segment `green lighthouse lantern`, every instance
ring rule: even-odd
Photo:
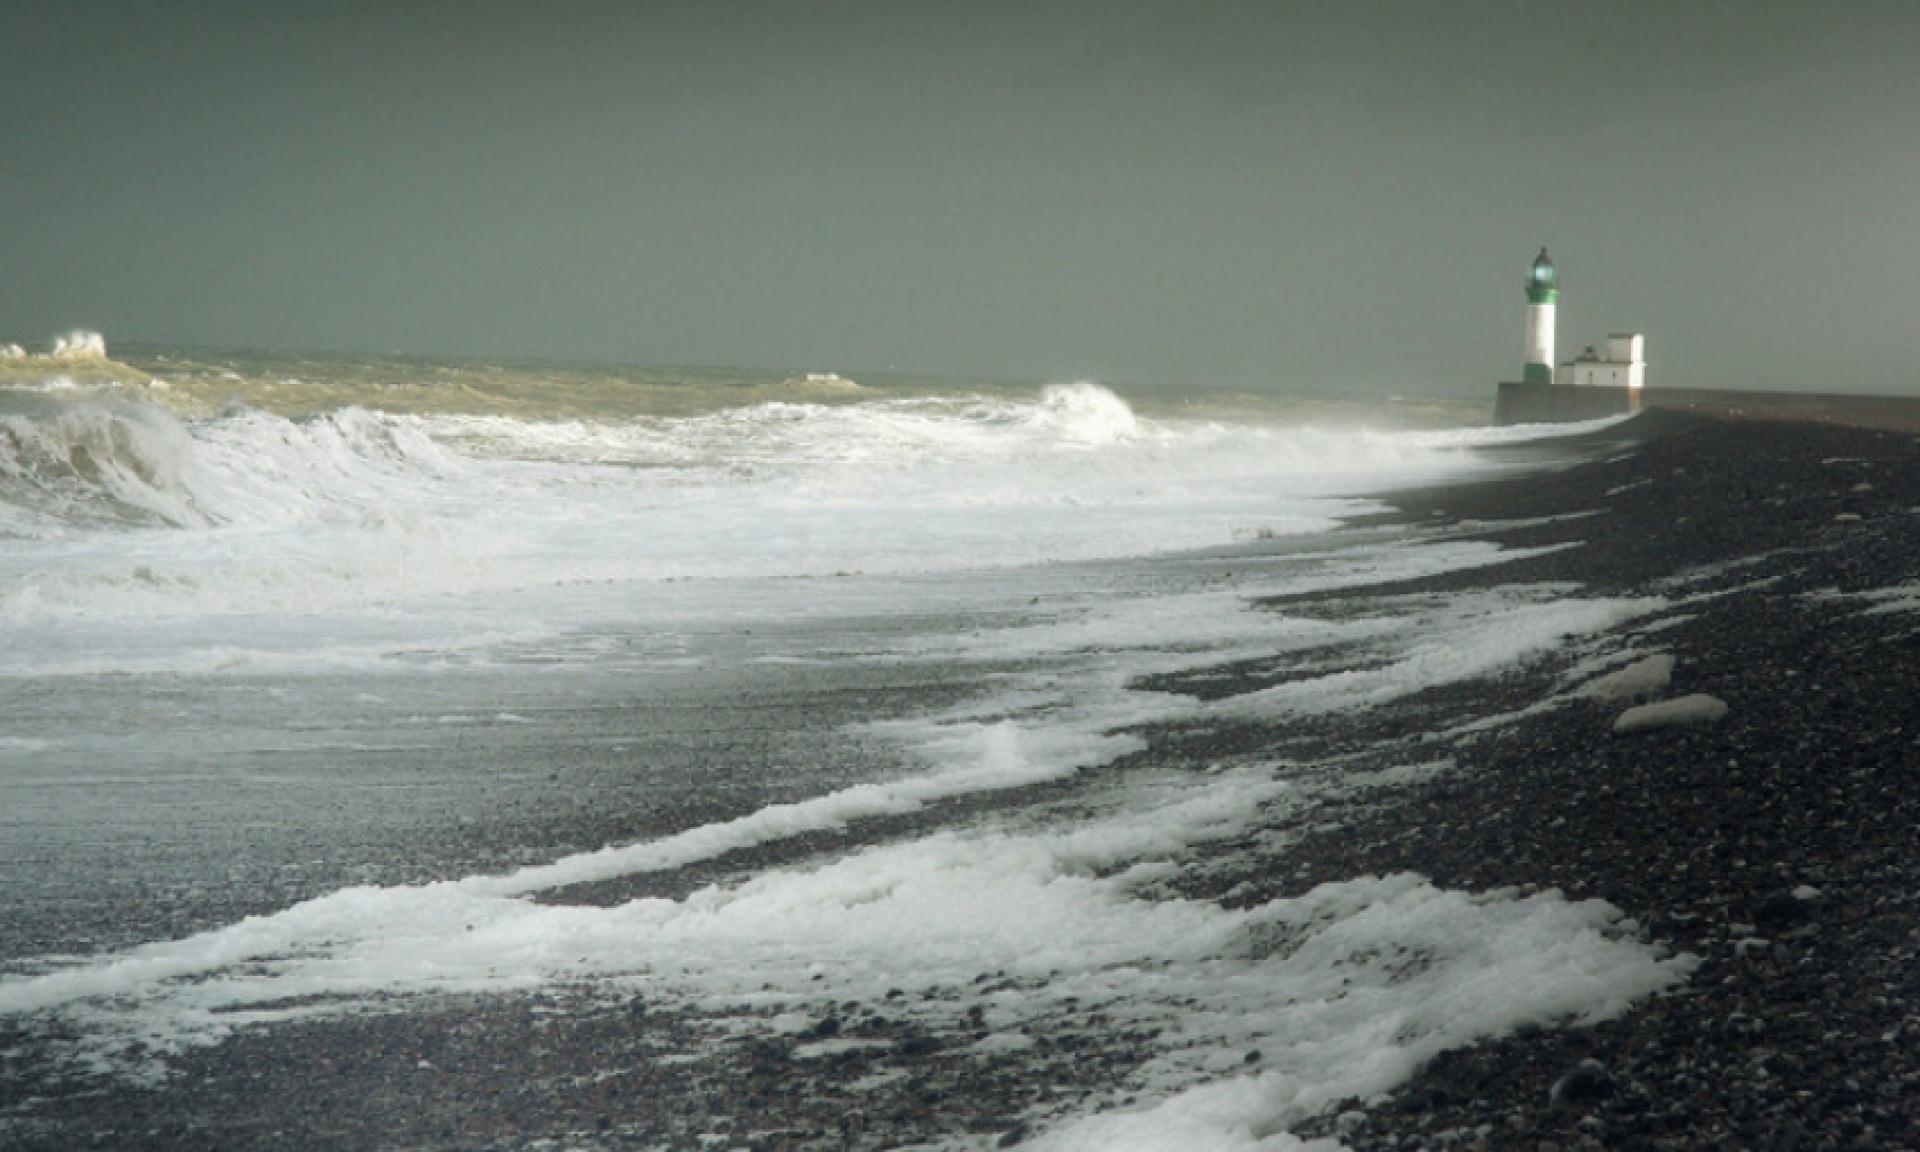
[[[1528,320],[1525,358],[1522,380],[1528,382],[1551,383],[1554,377],[1555,315],[1558,292],[1557,270],[1544,245],[1529,269],[1525,287],[1528,306]]]
[[[1558,294],[1557,269],[1544,246],[1531,265],[1527,279],[1527,293],[1529,304],[1554,304]]]

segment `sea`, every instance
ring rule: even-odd
[[[1374,610],[1317,615],[1268,602],[1497,565],[1508,556],[1488,541],[1381,520],[1387,493],[1552,466],[1547,429],[1492,427],[1488,401],[1243,392],[1179,384],[940,379],[843,370],[754,371],[116,347],[111,359],[0,364],[0,1036],[36,1061],[33,1092],[0,1088],[0,1133],[39,1133],[51,1101],[110,1082],[164,1091],[184,1057],[301,1024],[553,992],[699,1020],[664,1061],[764,1038],[796,1061],[866,1061],[865,1085],[888,1084],[889,1045],[821,1026],[876,1005],[944,1047],[1016,1075],[1068,1013],[1138,1037],[1145,1053],[1018,1117],[1024,1148],[1280,1149],[1305,1117],[1391,1089],[1438,1052],[1524,1027],[1603,1019],[1684,979],[1687,969],[1608,905],[1542,892],[1445,890],[1420,875],[1359,876],[1265,903],[1191,898],[1172,880],[1235,842],[1284,856],[1287,815],[1328,794],[1448,772],[1444,744],[1316,763],[1236,749],[1197,759],[1152,754],[1155,732],[1361,714],[1427,690],[1589,647],[1599,675],[1610,634],[1665,607],[1520,584],[1379,600]],[[1238,694],[1176,691],[1213,670],[1295,658],[1299,671]],[[702,1145],[751,1147],[750,1131],[720,1126]],[[992,1135],[954,1133],[925,1147],[995,1147]]]

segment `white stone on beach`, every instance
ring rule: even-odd
[[[1674,699],[1630,708],[1621,714],[1614,723],[1613,732],[1622,734],[1677,726],[1716,722],[1727,714],[1728,707],[1722,700],[1706,694],[1694,694]]]
[[[1671,654],[1659,654],[1642,659],[1606,675],[1597,678],[1585,686],[1584,694],[1595,700],[1603,702],[1650,698],[1665,690],[1670,682],[1675,660]]]

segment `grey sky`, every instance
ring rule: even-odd
[[[1920,391],[1909,339],[1920,294],[1920,4],[1673,0],[1656,3],[783,2],[589,3],[15,3],[0,22],[0,334],[28,342],[87,325],[118,341],[1065,377],[1262,387],[1472,392],[1519,371],[1522,271],[1542,243],[1562,267],[1561,351],[1625,328],[1648,333],[1651,380],[1676,384]]]

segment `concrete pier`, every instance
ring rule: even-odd
[[[1499,424],[1552,423],[1592,420],[1653,409],[1681,411],[1725,419],[1783,420],[1920,432],[1920,396],[1747,391],[1654,387],[1575,386],[1529,381],[1500,382],[1494,417]]]

